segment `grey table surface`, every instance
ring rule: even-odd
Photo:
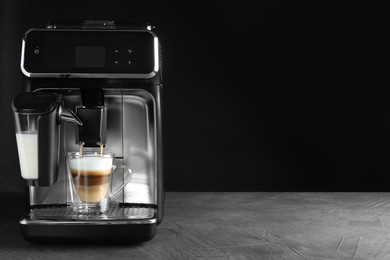
[[[38,245],[27,242],[20,236],[17,223],[21,213],[21,208],[16,206],[23,204],[23,198],[10,195],[1,195],[2,202],[8,200],[0,216],[0,259],[137,259],[390,259],[390,193],[311,193],[301,192],[259,193],[247,192],[240,193],[186,192],[167,192],[165,214],[162,224],[158,226],[156,235],[152,240],[145,243],[133,245]]]

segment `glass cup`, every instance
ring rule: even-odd
[[[83,151],[81,156],[79,152],[69,152],[66,157],[68,175],[70,190],[70,201],[74,211],[80,214],[100,214],[105,213],[109,209],[110,199],[113,197],[127,185],[131,179],[132,175],[131,169],[126,166],[113,164],[115,157],[113,153],[105,151],[102,155],[100,151],[94,150],[90,151]],[[113,191],[111,187],[119,186],[114,182],[118,182],[120,186]]]

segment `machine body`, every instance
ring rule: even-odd
[[[56,110],[66,111],[63,116],[68,124],[54,120],[48,129],[41,128],[37,131],[48,131],[56,137],[46,141],[49,145],[55,139],[59,143],[51,148],[55,150],[54,157],[43,150],[37,150],[39,160],[48,160],[53,167],[45,173],[38,170],[39,179],[44,175],[55,176],[45,183],[26,178],[28,201],[28,209],[26,215],[20,221],[21,232],[25,239],[33,242],[54,243],[129,243],[146,241],[152,238],[156,231],[156,227],[162,220],[164,208],[164,197],[162,161],[162,92],[160,47],[158,39],[150,26],[132,27],[122,26],[118,29],[113,22],[108,24],[95,23],[66,26],[51,24],[45,29],[30,29],[24,36],[22,45],[21,68],[26,81],[25,91],[39,96],[52,95],[59,97],[61,105],[57,105]],[[133,172],[133,178],[123,190],[113,198],[113,207],[105,215],[85,216],[75,214],[69,206],[69,189],[67,183],[65,157],[66,153],[80,150],[80,144],[85,149],[102,146],[105,150],[114,152],[116,163],[129,166]]]

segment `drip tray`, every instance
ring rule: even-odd
[[[72,210],[71,206],[52,206],[43,208],[39,208],[31,209],[28,216],[25,220],[34,222],[38,221],[57,221],[61,222],[66,221],[70,221],[75,222],[80,221],[84,223],[88,222],[92,222],[96,224],[96,222],[137,221],[141,221],[150,222],[156,219],[156,208],[153,206],[145,206],[133,205],[129,206],[115,205],[111,205],[109,211],[104,214],[94,215],[88,215],[78,214]]]
[[[136,243],[148,241],[155,235],[157,223],[157,205],[141,205],[111,205],[110,209],[106,214],[96,215],[81,215],[74,212],[70,206],[62,205],[45,206],[31,209],[20,222],[20,226],[22,235],[26,240],[35,243],[68,243],[72,244],[87,243]]]

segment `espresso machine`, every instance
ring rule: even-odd
[[[25,92],[17,96],[12,103],[15,120],[19,158],[22,176],[25,180],[27,193],[27,212],[20,222],[21,234],[28,241],[39,243],[130,243],[150,240],[155,234],[157,225],[162,221],[164,208],[164,194],[162,164],[162,78],[159,40],[150,25],[132,26],[118,24],[112,21],[85,21],[80,23],[48,23],[45,28],[28,30],[23,37],[21,57],[21,69],[25,77]],[[133,173],[131,181],[112,200],[112,205],[107,213],[98,215],[81,215],[74,212],[69,205],[70,195],[66,169],[65,157],[67,152],[79,151],[81,144],[84,149],[95,149],[101,147],[115,154],[115,162],[130,167]]]

